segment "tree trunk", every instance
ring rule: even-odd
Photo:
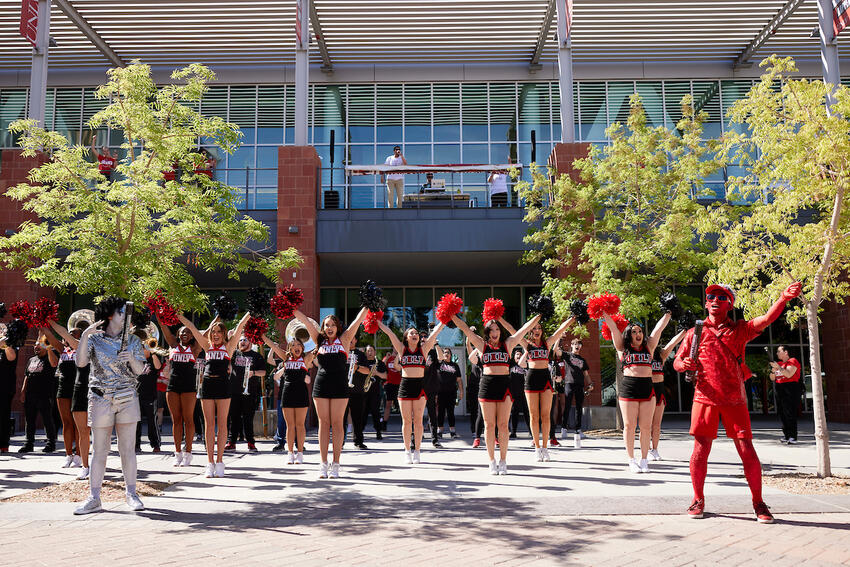
[[[809,335],[810,357],[810,364],[812,379],[814,422],[817,453],[817,473],[820,478],[831,477],[831,468],[829,450],[829,434],[826,420],[821,373],[821,360],[819,344],[818,305],[811,301],[806,305],[807,317],[807,324]]]

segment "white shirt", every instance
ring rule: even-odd
[[[389,165],[393,166],[404,165],[403,159],[401,156],[397,157],[391,155],[385,159],[385,165]],[[404,174],[393,173],[385,175],[387,179],[404,179]]]
[[[508,192],[507,187],[507,174],[496,173],[492,175],[492,181],[489,186],[489,191],[491,195]]]

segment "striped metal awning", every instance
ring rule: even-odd
[[[289,65],[294,63],[295,0],[52,0],[51,35],[58,45],[50,50],[50,68],[110,67],[116,63],[104,53],[110,49],[125,64],[137,58],[152,65],[175,66],[198,61],[210,65]],[[328,66],[399,64],[484,64],[551,63],[557,60],[552,0],[313,0],[311,62]],[[802,60],[819,59],[818,41],[809,37],[817,24],[817,6],[815,0],[574,0],[573,53],[575,63],[692,61],[734,64],[749,48],[755,61],[775,52]],[[25,70],[31,65],[31,47],[18,33],[21,0],[0,0],[0,68]],[[770,24],[784,9],[790,12],[774,30]],[[92,32],[103,42],[99,48],[91,38]],[[534,60],[539,38],[544,38]]]

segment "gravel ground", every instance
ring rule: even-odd
[[[816,474],[802,473],[763,474],[763,485],[797,494],[850,494],[850,477],[837,475],[827,478],[819,478]]]
[[[2,500],[1,502],[81,502],[89,496],[89,481],[71,481],[57,484],[53,484]],[[125,490],[123,482],[117,482],[106,480],[102,484],[101,500],[105,502],[119,502],[124,500]],[[136,489],[140,497],[160,496],[169,483],[152,481],[153,482],[144,482],[138,481]]]

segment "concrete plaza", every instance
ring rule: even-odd
[[[535,463],[526,432],[510,444],[508,476],[489,476],[485,448],[472,449],[468,423],[459,423],[460,440],[444,440],[443,450],[423,444],[422,465],[404,465],[397,421],[382,442],[367,430],[367,452],[345,445],[340,480],[318,480],[315,431],[309,432],[305,465],[286,465],[283,454],[271,453],[271,441],[260,442],[258,455],[241,452],[226,455],[227,475],[224,479],[204,479],[205,458],[198,443],[192,467],[172,468],[167,436],[162,454],[139,454],[139,479],[172,483],[160,496],[145,498],[146,511],[130,513],[124,503],[104,503],[104,513],[75,518],[72,503],[0,502],[0,543],[4,551],[4,565],[184,565],[211,562],[233,565],[257,565],[283,561],[286,565],[538,564],[610,565],[633,564],[678,565],[845,565],[850,563],[850,495],[801,495],[765,487],[765,499],[778,519],[775,525],[759,525],[754,520],[748,490],[732,443],[720,438],[712,451],[706,490],[706,519],[690,520],[683,514],[691,499],[688,463],[690,444],[684,421],[668,418],[661,447],[663,461],[651,464],[650,474],[629,474],[621,439],[586,438],[581,449],[572,448],[572,439],[552,452],[552,463]],[[0,456],[0,498],[7,498],[48,484],[72,480],[77,470],[59,468],[64,455],[35,453],[21,457],[16,454]],[[811,426],[803,423],[801,441],[797,446],[781,446],[775,422],[756,422],[756,446],[767,474],[813,471],[815,452]],[[832,459],[835,473],[850,475],[850,427],[832,426]],[[120,461],[114,451],[108,462],[107,479],[120,480]]]

